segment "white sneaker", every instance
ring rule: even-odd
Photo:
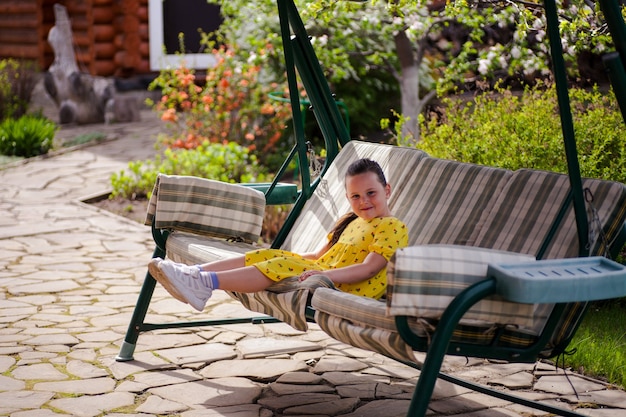
[[[189,267],[188,265],[177,263],[159,258],[153,258],[148,265],[148,269],[151,275],[173,296],[178,300],[189,304],[198,311],[203,311],[206,303],[212,294],[212,289],[202,284],[199,278],[200,270],[196,267]]]

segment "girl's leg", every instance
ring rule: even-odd
[[[238,268],[243,268],[245,265],[245,256],[241,255],[233,258],[229,258],[221,260],[210,262],[198,266],[204,271],[223,271],[230,270]]]
[[[255,266],[249,266],[248,267],[238,268],[226,271],[215,271],[217,276],[218,283],[218,288],[223,290],[250,293],[264,290],[274,282],[261,273]]]
[[[230,265],[238,265],[243,263],[243,259],[227,260],[200,266],[190,266],[176,263],[158,258],[154,258],[149,264],[148,268],[152,276],[173,296],[180,301],[187,303],[199,311],[203,310],[214,289],[220,289],[241,292],[255,292],[267,288],[273,281],[266,277],[255,266],[239,267],[230,270],[208,271],[203,268],[211,266],[224,267]]]

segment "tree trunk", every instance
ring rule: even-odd
[[[407,145],[415,145],[420,139],[418,117],[423,106],[419,97],[419,65],[410,41],[403,31],[399,31],[395,38],[396,49],[401,67],[401,72],[399,76],[399,80],[401,97],[401,111],[404,118],[401,131],[401,137],[398,138],[398,144]]]

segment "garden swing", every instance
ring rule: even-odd
[[[389,202],[393,213],[407,224],[410,232],[409,247],[397,251],[388,269],[389,286],[385,302],[338,292],[323,274],[299,283],[296,279],[280,282],[265,291],[252,294],[229,293],[249,309],[263,314],[255,318],[227,318],[175,323],[148,323],[144,322],[156,281],[147,273],[117,361],[132,360],[139,334],[149,330],[241,323],[284,322],[302,331],[313,321],[334,339],[385,355],[421,371],[408,412],[410,416],[425,416],[437,378],[506,400],[559,415],[581,416],[572,411],[532,401],[464,381],[439,372],[445,354],[530,363],[562,354],[575,333],[589,301],[626,296],[626,268],[604,256],[617,254],[626,240],[626,186],[617,182],[580,178],[558,26],[556,1],[546,0],[545,5],[569,175],[523,169],[515,171],[436,159],[419,150],[351,140],[321,69],[293,0],[277,0],[293,117],[296,143],[271,184],[234,185],[190,177],[159,176],[147,216],[157,246],[153,255],[191,264],[237,255],[251,249],[260,232],[264,207],[268,204],[294,204],[272,247],[302,252],[311,251],[347,207],[343,197],[343,176],[350,161],[367,156],[378,160],[395,189]],[[296,72],[303,84],[325,141],[326,161],[315,179],[307,169],[300,169],[300,188],[278,182],[292,158],[303,168],[309,165],[298,98]],[[626,116],[626,29],[617,0],[600,0],[617,51],[604,57],[622,113]],[[414,351],[427,352],[424,362],[416,361]],[[588,210],[594,213],[594,221],[588,221]],[[589,239],[590,231],[599,239]]]

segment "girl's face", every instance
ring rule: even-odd
[[[391,190],[390,185],[383,186],[374,172],[366,172],[361,174],[346,177],[346,195],[349,202],[354,213],[366,220],[370,220],[377,217],[386,217],[391,215],[387,203]]]

